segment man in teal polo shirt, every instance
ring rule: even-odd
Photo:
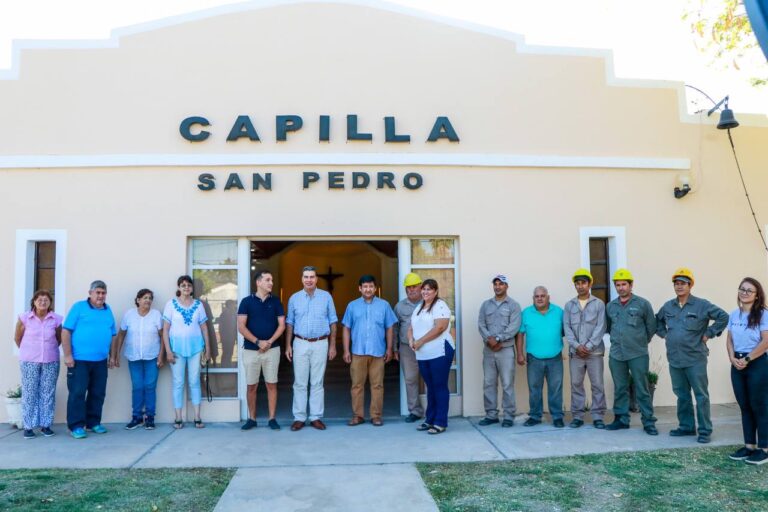
[[[520,365],[527,365],[527,374],[529,390],[529,417],[524,426],[533,426],[542,423],[543,405],[543,386],[546,378],[548,390],[548,406],[555,427],[564,428],[562,400],[563,366],[562,358],[563,340],[563,309],[551,303],[547,288],[543,286],[536,286],[533,295],[533,304],[522,311],[522,321],[518,336],[518,345],[523,347],[518,353],[516,362]]]

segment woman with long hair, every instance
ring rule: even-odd
[[[175,413],[174,428],[179,429],[183,427],[183,407],[185,371],[188,375],[190,397],[195,413],[194,424],[196,428],[205,428],[199,412],[202,397],[200,379],[201,359],[208,362],[210,353],[210,341],[205,325],[207,318],[200,300],[194,297],[193,280],[189,275],[183,275],[178,278],[176,296],[166,304],[163,314],[163,339],[167,362],[171,365],[173,397]]]
[[[741,411],[745,446],[728,456],[734,460],[743,460],[749,464],[760,465],[768,462],[768,354],[768,314],[766,314],[766,297],[762,286],[755,278],[745,277],[739,285],[737,299],[738,308],[730,314],[728,327],[727,348],[731,365],[731,379],[735,395]]]
[[[61,342],[61,326],[64,318],[53,312],[53,298],[48,290],[37,290],[30,301],[30,310],[18,316],[15,332],[15,342],[19,349],[22,390],[22,412],[25,439],[32,439],[36,437],[34,429],[40,427],[42,434],[47,437],[55,435],[51,428],[55,410],[55,394],[60,365],[59,358],[59,346]]]
[[[425,279],[422,284],[422,302],[413,312],[408,332],[409,345],[415,351],[421,375],[425,382],[427,390],[427,405],[425,422],[416,429],[431,434],[439,434],[446,431],[450,396],[448,380],[455,351],[455,346],[450,331],[450,323],[451,313],[447,303],[438,296],[438,283],[433,279]]]

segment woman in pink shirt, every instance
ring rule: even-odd
[[[36,438],[34,428],[39,427],[46,438],[55,434],[51,429],[55,407],[55,393],[59,370],[59,346],[61,342],[61,327],[63,318],[52,311],[52,295],[46,290],[38,290],[33,294],[30,310],[19,315],[15,332],[15,341],[19,349],[22,385],[22,408],[24,428],[24,439]]]

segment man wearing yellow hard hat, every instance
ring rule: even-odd
[[[412,272],[406,275],[403,283],[406,293],[406,297],[395,305],[394,312],[398,320],[395,326],[395,338],[400,348],[394,352],[399,360],[404,376],[408,409],[409,413],[404,420],[408,423],[412,423],[421,419],[424,415],[424,410],[419,397],[419,370],[415,352],[410,348],[407,335],[412,314],[415,308],[422,300],[421,295],[422,280],[418,274]]]
[[[568,427],[579,428],[584,424],[584,413],[586,398],[584,384],[585,374],[589,376],[592,399],[590,411],[594,427],[600,429],[605,428],[604,417],[606,406],[604,391],[604,359],[605,347],[602,339],[605,332],[605,305],[601,300],[591,294],[592,276],[588,269],[580,268],[574,274],[572,279],[577,295],[564,305],[563,326],[565,338],[569,345],[569,365],[571,380],[571,402],[572,420]]]
[[[720,335],[728,324],[729,316],[725,311],[706,300],[693,296],[690,291],[696,281],[690,268],[680,267],[672,274],[672,281],[676,297],[665,303],[657,313],[657,335],[666,339],[667,355],[673,390],[677,398],[677,412],[679,427],[670,431],[670,436],[693,436],[697,434],[696,424],[698,420],[698,443],[710,443],[712,428],[708,387],[707,362],[709,351],[706,341]],[[692,391],[696,401],[696,418],[694,418]]]
[[[613,276],[613,281],[618,297],[610,302],[606,307],[606,321],[611,343],[609,358],[609,366],[615,387],[614,398],[614,421],[605,428],[609,430],[617,430],[630,428],[630,406],[629,388],[630,378],[634,386],[644,430],[648,435],[658,435],[647,376],[649,368],[649,360],[648,345],[656,331],[656,319],[650,303],[645,299],[634,294],[633,289],[634,277],[628,269],[618,269]]]

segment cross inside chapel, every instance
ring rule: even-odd
[[[327,283],[327,291],[332,294],[334,289],[333,282],[334,280],[343,276],[345,274],[337,273],[333,273],[331,265],[329,268],[328,272],[323,274],[317,274],[317,276],[324,279]]]

